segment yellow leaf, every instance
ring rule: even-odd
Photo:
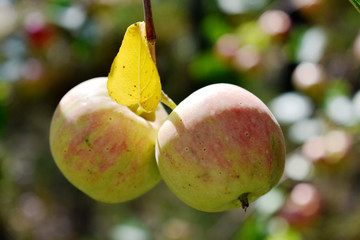
[[[145,22],[138,22],[128,27],[119,51],[112,64],[108,79],[107,86],[110,96],[119,104],[127,106],[138,104],[141,111],[149,112],[153,112],[156,108],[160,101],[161,93],[161,87],[160,78],[156,66],[151,57],[146,38],[145,26]]]

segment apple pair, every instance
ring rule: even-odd
[[[61,100],[53,116],[50,133],[50,146],[53,157],[57,165],[66,178],[76,187],[96,200],[109,203],[118,203],[133,199],[143,194],[156,185],[162,178],[175,195],[189,205],[199,210],[211,212],[222,211],[240,207],[246,207],[277,184],[283,172],[285,153],[285,142],[280,127],[264,103],[251,93],[237,86],[228,84],[214,84],[203,88],[193,93],[176,107],[169,116],[160,103],[155,112],[137,116],[131,108],[119,105],[109,96],[106,86],[107,78],[96,78],[84,82],[70,90]]]

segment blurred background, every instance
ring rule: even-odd
[[[360,15],[348,1],[318,0],[153,0],[152,5],[157,37],[157,62],[164,90],[177,104],[199,87],[218,82],[228,82],[244,87],[255,94],[267,104],[281,124],[287,143],[287,162],[283,178],[277,187],[251,205],[247,212],[238,209],[222,213],[205,213],[190,208],[177,199],[162,182],[142,197],[127,203],[111,205],[96,202],[79,191],[64,178],[56,167],[49,150],[48,139],[50,121],[56,106],[63,95],[75,85],[90,78],[107,75],[128,26],[143,19],[142,0],[0,0],[0,239],[46,239],[91,240],[100,239],[119,240],[256,239],[295,240],[308,239],[345,240],[360,239],[360,89]]]

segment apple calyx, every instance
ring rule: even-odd
[[[248,198],[249,193],[247,192],[248,193],[244,193],[240,195],[238,199],[239,199],[242,205],[242,207],[246,213],[247,208],[249,207],[249,203]]]

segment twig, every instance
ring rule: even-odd
[[[146,37],[148,42],[148,46],[152,59],[156,66],[156,59],[155,46],[156,36],[154,24],[152,15],[151,0],[143,0],[144,14],[145,21]],[[161,102],[163,103],[173,110],[176,106],[176,105],[172,100],[172,99],[167,96],[164,92],[165,91],[161,91]]]
[[[144,13],[145,23],[146,32],[146,36],[148,43],[149,50],[152,58],[155,64],[156,64],[156,60],[155,47],[156,36],[154,24],[152,15],[151,0],[143,0]]]

